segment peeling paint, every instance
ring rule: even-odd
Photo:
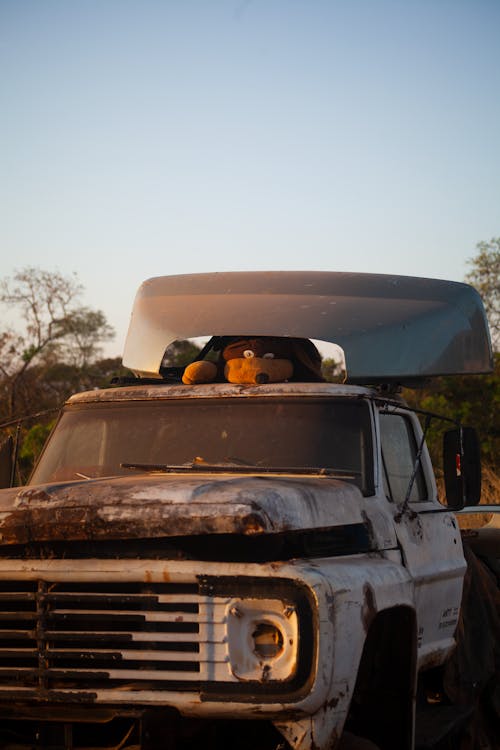
[[[135,538],[217,533],[252,535],[272,532],[276,533],[294,529],[323,528],[336,524],[361,522],[361,494],[355,486],[332,478],[294,477],[220,477],[207,481],[204,477],[180,476],[174,477],[170,476],[123,477],[68,483],[18,491],[13,496],[14,502],[10,507],[4,490],[0,507],[0,533],[5,543],[24,543],[37,540]]]

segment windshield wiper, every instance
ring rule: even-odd
[[[236,463],[213,464],[195,461],[193,463],[177,465],[138,463],[120,463],[121,468],[149,472],[175,473],[178,472],[204,471],[225,473],[229,472],[240,473],[290,474],[307,474],[324,475],[335,478],[344,479],[354,479],[360,473],[347,470],[333,469],[321,467],[265,467],[255,465]]]
[[[124,463],[120,463],[120,468],[141,470],[143,471],[152,472],[156,471],[161,472],[167,472],[173,469],[175,467],[162,464],[136,463],[122,462]]]

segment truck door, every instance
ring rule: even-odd
[[[454,644],[453,635],[457,625],[465,567],[460,534],[454,514],[450,512],[438,501],[436,487],[428,454],[424,447],[409,499],[407,494],[411,478],[414,470],[421,432],[416,416],[407,412],[395,410],[380,413],[380,430],[384,489],[393,514],[395,530],[401,549],[404,563],[415,582],[415,598],[418,626],[419,667],[432,662],[438,664]]]

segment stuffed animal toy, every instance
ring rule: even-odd
[[[225,338],[221,340],[219,362],[217,363],[206,360],[194,361],[185,368],[182,378],[184,384],[197,384],[223,380],[237,384],[259,384],[289,381],[322,381],[321,370],[321,356],[311,340],[280,337],[250,337],[246,338]]]

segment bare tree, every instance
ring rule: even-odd
[[[65,276],[58,272],[51,272],[32,267],[16,271],[12,279],[6,279],[0,282],[0,302],[8,309],[10,319],[15,316],[16,324],[0,332],[0,384],[8,406],[6,416],[10,417],[16,415],[18,390],[22,380],[28,369],[36,365],[43,370],[43,365],[48,366],[58,360],[82,367],[87,365],[100,354],[101,343],[114,337],[114,331],[108,324],[103,313],[80,305],[83,288],[75,275]]]

